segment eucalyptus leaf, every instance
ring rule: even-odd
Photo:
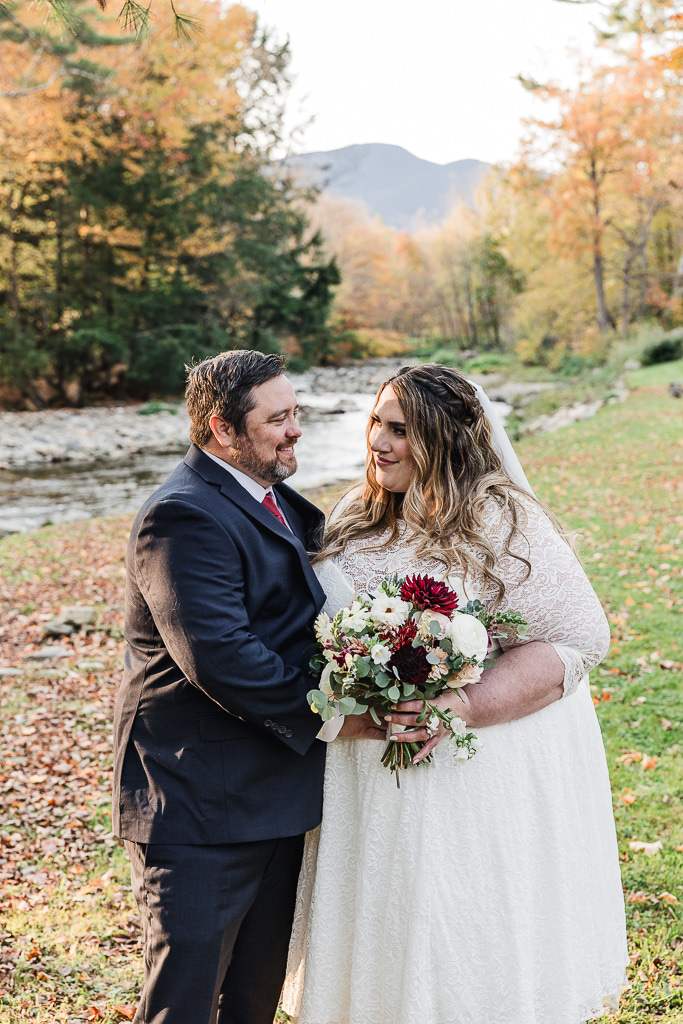
[[[399,701],[401,694],[399,688],[395,686],[393,686],[388,689],[387,696],[393,701]]]
[[[354,715],[357,702],[355,698],[346,696],[348,697],[341,697],[338,701],[338,709],[340,714],[345,715]]]
[[[360,679],[367,677],[370,673],[371,658],[358,656],[355,661],[356,677]]]

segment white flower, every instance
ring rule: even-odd
[[[314,625],[315,634],[317,639],[320,643],[327,641],[333,641],[333,635],[331,631],[331,621],[329,616],[325,613],[321,612],[316,619]]]
[[[425,722],[425,727],[429,730],[435,731],[439,728],[440,724],[440,719],[436,714],[432,714]]]
[[[322,652],[324,656],[328,662],[332,661],[335,655],[335,650],[330,647],[325,647]]]
[[[459,717],[453,717],[450,724],[450,729],[453,736],[465,736],[468,730],[465,722]]]
[[[405,602],[398,597],[392,597],[385,594],[379,594],[373,601],[369,611],[369,615],[373,622],[390,627],[397,627],[404,624],[412,608],[411,604]]]
[[[466,658],[473,658],[479,661],[483,661],[488,651],[488,634],[484,625],[475,617],[466,613],[454,612],[449,629],[450,637],[454,647],[454,652],[458,652]]]
[[[429,610],[425,610],[420,617],[418,628],[418,633],[422,639],[428,640],[431,636],[442,640],[448,633],[450,621],[448,616],[442,613]],[[439,625],[439,630],[433,634],[430,627],[431,622],[435,622]]]
[[[328,662],[328,664],[324,667],[318,686],[319,689],[329,697],[333,694],[331,683],[331,676],[336,667],[332,662]]]
[[[458,746],[454,752],[454,756],[457,762],[458,760],[463,762],[469,760],[470,754],[468,748],[465,746]]]
[[[341,627],[343,631],[361,632],[368,623],[369,617],[369,612],[357,599],[350,607],[342,612]]]
[[[392,654],[391,650],[386,646],[380,643],[376,643],[371,648],[370,653],[374,663],[382,666],[386,666],[391,658]]]

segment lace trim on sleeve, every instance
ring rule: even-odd
[[[509,519],[496,501],[491,501],[486,513],[486,533],[496,552],[498,573],[507,585],[501,607],[518,609],[530,624],[525,642],[536,640],[551,643],[565,666],[564,696],[573,693],[585,675],[604,658],[609,648],[610,636],[608,623],[597,596],[575,554],[557,532],[543,510],[529,499],[521,498],[527,521],[521,525],[522,535],[512,541],[511,550],[527,559],[532,565],[528,578],[523,563],[504,551],[505,540],[509,532]]]

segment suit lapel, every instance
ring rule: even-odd
[[[294,546],[299,557],[308,585],[317,601],[324,600],[324,594],[310,563],[306,548],[309,530],[297,507],[302,508],[304,504],[312,509],[316,508],[288,487],[276,486],[278,501],[282,502],[283,511],[292,529],[285,526],[266,508],[261,505],[234,477],[193,445],[188,452],[184,460],[185,464],[195,471],[205,480],[218,486],[222,494],[263,527]],[[320,523],[325,519],[320,512]]]

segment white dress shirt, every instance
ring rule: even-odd
[[[285,522],[290,529],[285,515],[272,488],[265,488],[250,476],[205,449],[202,449],[206,455],[224,469],[257,501],[261,504],[268,493],[272,497]],[[336,738],[342,727],[345,717],[337,714],[335,718],[325,721],[316,737],[325,742],[330,742]]]

